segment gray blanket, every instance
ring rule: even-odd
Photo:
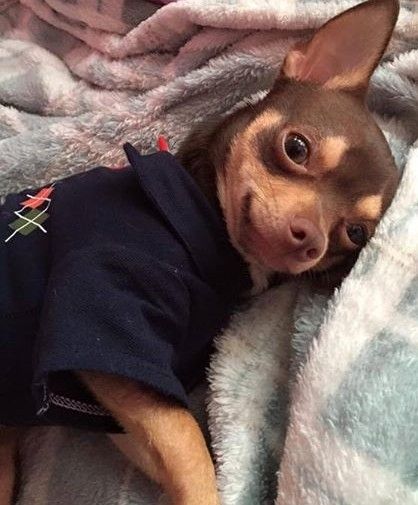
[[[418,135],[418,4],[404,0],[395,37],[373,80],[369,101],[387,136],[400,169],[405,169],[400,191],[370,244],[363,252],[355,268],[340,290],[332,295],[313,293],[307,285],[285,285],[260,297],[246,314],[237,314],[229,330],[220,339],[210,372],[209,425],[218,466],[219,481],[224,505],[332,505],[412,505],[418,503],[418,311],[418,149],[413,147]],[[174,149],[193,125],[215,113],[225,113],[246,97],[254,100],[270,85],[289,46],[334,15],[357,2],[312,0],[183,0],[167,5],[143,22],[145,3],[129,1],[0,0],[0,194],[49,181],[99,164],[118,165],[124,162],[120,144],[129,141],[144,151],[153,150],[157,135],[164,132]],[[34,430],[22,445],[22,482],[19,505],[164,504],[160,490],[133,469],[103,436],[58,428]],[[202,415],[204,391],[197,391],[195,412]]]

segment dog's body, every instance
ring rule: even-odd
[[[393,197],[397,183],[397,174],[388,146],[364,104],[369,79],[384,52],[396,21],[398,6],[396,0],[371,0],[334,18],[318,31],[310,41],[290,51],[283,66],[281,75],[266,98],[256,105],[244,108],[204,131],[193,135],[180,149],[179,156],[209,199],[220,203],[231,242],[249,266],[256,291],[265,288],[272,274],[297,275],[306,271],[326,272],[349,267],[369,237]],[[118,438],[116,442],[141,470],[161,484],[175,505],[214,505],[219,503],[213,465],[200,429],[188,410],[151,389],[125,377],[94,371],[74,370],[95,396],[100,404],[109,411],[130,437],[129,444]],[[0,505],[8,505],[12,495],[16,430],[0,431]],[[381,29],[370,30],[370,22]]]

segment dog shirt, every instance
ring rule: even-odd
[[[161,152],[143,157],[128,143],[125,147],[129,165],[120,169],[98,168],[58,181],[49,187],[8,196],[0,212],[0,424],[9,425],[69,424],[87,428],[115,431],[119,428],[106,410],[96,403],[73,371],[91,370],[124,376],[149,386],[183,405],[187,405],[187,393],[202,376],[214,336],[222,329],[239,300],[239,294],[250,287],[248,270],[230,244],[220,210],[211,205],[192,178],[170,153]]]

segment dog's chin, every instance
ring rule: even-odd
[[[310,263],[301,263],[293,260],[289,254],[269,256],[252,254],[252,256],[256,262],[262,266],[265,270],[271,271],[278,274],[282,274],[288,276],[296,276],[301,274],[310,270],[315,266],[316,262]]]
[[[287,257],[276,257],[272,260],[259,254],[250,252],[241,246],[237,246],[238,251],[249,266],[249,270],[253,285],[251,292],[252,295],[258,295],[267,289],[275,279],[288,280],[297,276],[310,269],[309,267],[301,268],[300,264],[296,265],[291,262]]]

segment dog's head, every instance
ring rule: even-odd
[[[279,77],[270,93],[258,104],[245,107],[227,118],[210,136],[207,155],[217,174],[217,191],[232,242],[250,264],[267,275],[272,272],[298,274],[308,270],[323,271],[354,258],[373,233],[378,222],[393,197],[398,181],[397,171],[386,140],[364,104],[370,77],[381,58],[391,36],[398,15],[398,3],[394,0],[370,0],[332,19],[316,32],[312,39],[292,49],[286,57]]]

